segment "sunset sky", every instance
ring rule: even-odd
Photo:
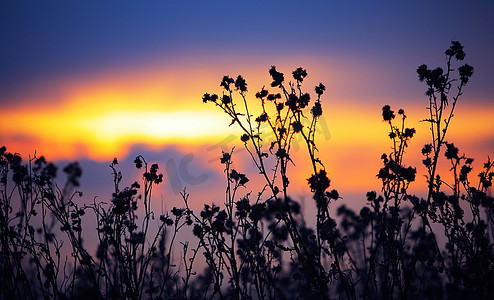
[[[476,69],[461,99],[448,138],[468,156],[475,157],[478,169],[489,154],[494,159],[494,33],[494,2],[432,1],[385,2],[380,1],[162,1],[3,1],[0,5],[0,143],[27,158],[35,153],[62,164],[75,160],[81,161],[84,171],[81,189],[100,196],[112,183],[108,164],[117,156],[129,177],[137,176],[130,163],[140,153],[151,162],[159,162],[166,179],[157,196],[163,198],[174,198],[179,189],[185,187],[212,200],[223,191],[223,176],[219,158],[222,151],[238,144],[239,130],[229,126],[230,120],[212,105],[203,104],[201,98],[204,93],[222,93],[219,84],[223,75],[235,77],[240,74],[246,78],[251,99],[255,105],[255,93],[270,82],[268,70],[272,64],[287,76],[297,67],[306,68],[309,75],[303,88],[312,93],[315,85],[322,81],[328,89],[323,96],[324,117],[317,140],[320,150],[319,155],[325,164],[333,185],[344,197],[380,188],[376,176],[380,165],[379,155],[390,151],[387,125],[381,121],[381,107],[387,103],[394,109],[406,109],[408,127],[415,127],[417,133],[408,152],[407,162],[422,171],[420,149],[427,140],[427,124],[419,121],[427,117],[425,85],[419,82],[415,70],[423,62],[433,67],[446,65],[444,51],[453,39],[463,43],[467,56],[465,60]],[[292,170],[298,184],[294,184],[293,191],[299,194],[306,192],[310,170],[304,166],[305,157],[302,149],[295,148],[296,166]],[[238,168],[252,173],[252,165],[240,159]],[[424,177],[418,177],[419,185],[423,185]]]

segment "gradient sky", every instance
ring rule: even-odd
[[[494,47],[494,3],[490,1],[393,1],[283,1],[147,1],[143,4],[132,1],[1,1],[0,6],[0,143],[26,157],[36,151],[50,160],[83,160],[88,172],[109,174],[107,165],[114,156],[130,162],[138,154],[146,155],[168,167],[167,175],[173,175],[174,164],[178,173],[161,192],[167,195],[179,186],[193,185],[198,189],[211,189],[221,184],[221,167],[215,161],[223,147],[234,145],[229,138],[239,133],[228,126],[229,120],[211,106],[203,105],[201,97],[204,92],[220,92],[219,83],[223,75],[235,76],[241,74],[246,78],[251,96],[264,85],[269,85],[268,68],[273,65],[286,74],[301,66],[308,70],[307,91],[321,81],[328,87],[323,102],[326,132],[319,135],[321,158],[325,161],[334,186],[350,193],[379,188],[375,175],[380,165],[379,154],[389,151],[386,125],[381,122],[380,109],[385,103],[408,112],[409,126],[417,128],[418,134],[411,149],[409,161],[420,168],[417,154],[426,140],[427,126],[418,121],[426,117],[425,87],[418,82],[415,70],[421,63],[444,67],[444,51],[454,39],[465,45],[466,61],[475,67],[474,75],[467,87],[449,136],[462,151],[483,161],[489,154],[494,157],[494,83],[492,51]],[[99,187],[103,178],[86,175],[83,184]],[[299,163],[297,176],[306,188],[304,179],[309,177]],[[180,162],[190,161],[187,173],[180,168]]]

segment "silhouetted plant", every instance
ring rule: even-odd
[[[137,157],[135,163],[138,168],[144,168],[143,179],[143,191],[139,195],[140,184],[136,182],[129,187],[121,188],[122,174],[116,170],[118,162],[115,158],[109,168],[113,171],[114,189],[111,203],[101,202],[81,206],[75,201],[75,197],[82,197],[82,193],[73,189],[78,188],[81,169],[77,163],[72,163],[62,170],[67,174],[67,181],[62,190],[55,181],[57,168],[42,157],[31,159],[25,166],[19,155],[8,153],[4,146],[0,151],[1,182],[2,188],[1,196],[0,233],[2,244],[0,271],[3,282],[0,295],[8,299],[59,298],[84,298],[89,297],[111,299],[137,299],[145,297],[153,298],[164,293],[181,296],[182,291],[175,285],[179,280],[172,268],[171,249],[177,233],[183,226],[192,224],[179,209],[160,216],[151,233],[150,221],[156,218],[150,207],[153,186],[162,182],[164,176],[158,173],[158,164],[149,165],[142,156]],[[84,217],[87,211],[93,211],[97,222],[98,248],[93,256],[84,245],[82,237]],[[167,242],[167,227],[173,228],[172,238]],[[144,212],[138,213],[138,206],[144,206]]]
[[[269,71],[272,80],[271,87],[279,89],[279,92],[271,93],[263,88],[255,94],[259,102],[262,113],[255,119],[250,113],[246,97],[247,89],[246,81],[239,75],[236,80],[225,75],[220,85],[225,89],[222,96],[207,93],[202,97],[205,103],[212,102],[232,118],[231,125],[236,124],[243,130],[241,140],[259,171],[265,180],[265,184],[258,195],[255,204],[265,206],[269,201],[273,201],[279,207],[278,220],[269,226],[270,230],[282,225],[287,230],[287,243],[280,248],[290,256],[292,267],[300,284],[299,291],[301,297],[313,298],[325,298],[330,294],[329,282],[338,282],[338,287],[343,289],[348,298],[354,298],[352,279],[346,270],[344,256],[344,242],[338,234],[335,220],[330,216],[329,202],[339,198],[337,190],[329,191],[330,182],[322,162],[317,156],[317,149],[315,141],[316,125],[322,113],[321,99],[326,87],[321,83],[315,89],[317,97],[310,107],[311,94],[302,91],[302,84],[307,75],[306,69],[298,68],[292,72],[294,82],[285,82],[284,74],[280,72],[273,66]],[[304,222],[296,219],[289,195],[289,167],[293,163],[290,152],[293,140],[296,135],[300,135],[306,146],[313,172],[308,181],[317,208],[316,231],[303,226]],[[271,231],[256,238],[258,243],[264,244]],[[253,223],[249,230],[255,236],[259,234],[258,225]],[[231,153],[224,153],[222,163],[229,164]],[[270,163],[275,165],[271,170],[265,166]],[[226,207],[231,207],[232,200],[227,200]],[[258,297],[265,298],[264,293],[258,292]],[[245,246],[244,240],[239,244]],[[230,174],[228,167],[225,173]],[[263,129],[270,132],[269,136]],[[241,97],[238,103],[236,97]],[[229,185],[227,192],[231,191]],[[235,297],[240,295],[237,291]]]
[[[409,194],[409,186],[416,180],[417,168],[405,164],[404,157],[416,130],[406,126],[407,116],[402,108],[396,112],[386,104],[382,109],[382,120],[389,128],[391,151],[380,156],[383,163],[376,177],[381,181],[380,190],[366,193],[367,204],[358,213],[341,204],[337,211],[337,220],[330,213],[330,205],[341,198],[337,190],[332,190],[325,166],[319,158],[315,140],[317,124],[323,113],[321,98],[327,88],[322,84],[315,86],[315,98],[301,88],[308,72],[300,67],[292,72],[293,81],[285,82],[285,75],[272,66],[268,71],[272,79],[270,91],[263,88],[255,94],[257,110],[249,103],[247,81],[241,76],[234,78],[225,75],[221,81],[222,95],[204,93],[203,102],[212,102],[231,118],[231,123],[242,130],[240,140],[257,169],[257,174],[246,174],[234,164],[236,151],[223,152],[219,162],[224,166],[226,188],[224,203],[205,204],[200,212],[192,211],[188,191],[182,190],[183,207],[155,214],[151,208],[153,189],[164,180],[157,164],[150,164],[140,155],[133,162],[142,172],[142,180],[122,188],[122,177],[116,157],[110,165],[113,179],[113,193],[109,202],[93,200],[91,204],[81,204],[82,193],[77,190],[82,172],[76,161],[63,169],[67,178],[62,187],[56,179],[58,168],[41,157],[35,157],[23,162],[20,155],[7,152],[4,146],[0,150],[0,299],[199,299],[328,299],[332,298],[351,299],[491,299],[494,295],[494,200],[489,194],[494,174],[494,163],[489,158],[478,175],[478,182],[472,178],[474,159],[462,154],[457,146],[445,138],[457,104],[474,70],[467,64],[455,67],[466,55],[460,42],[453,42],[446,53],[446,70],[421,65],[417,70],[419,80],[427,85],[428,116],[424,121],[430,124],[431,141],[421,149],[428,188],[422,196]],[[308,226],[299,203],[291,197],[291,172],[296,171],[292,152],[294,138],[302,140],[312,169],[306,180],[316,207],[315,228]],[[91,228],[89,214],[96,219],[98,249],[90,250],[83,242],[83,228]],[[451,182],[437,167],[442,163],[450,164]],[[264,179],[261,187],[251,191],[253,175]],[[189,231],[193,240],[182,240],[179,233]],[[201,274],[197,261],[204,261],[205,268]]]
[[[467,64],[456,67],[452,63],[462,61],[465,57],[465,53],[461,44],[455,41],[445,53],[447,57],[447,64],[446,71],[440,68],[430,70],[425,64],[416,69],[420,81],[424,81],[428,88],[426,94],[429,100],[429,118],[424,121],[430,122],[431,143],[424,146],[422,152],[425,157],[423,162],[427,169],[428,174],[427,178],[429,188],[422,216],[424,230],[430,220],[435,223],[440,223],[444,229],[444,235],[447,239],[446,251],[438,254],[445,265],[445,272],[448,279],[444,288],[449,298],[461,298],[465,297],[484,298],[492,295],[493,280],[492,267],[493,259],[492,246],[488,241],[486,217],[490,218],[490,198],[485,194],[490,186],[488,177],[492,166],[490,159],[484,165],[485,171],[479,174],[480,180],[476,188],[471,186],[468,175],[472,170],[473,159],[460,154],[459,149],[452,143],[447,142],[445,138],[458,101],[462,95],[464,86],[468,83],[474,68]],[[451,170],[454,181],[449,183],[443,180],[437,170],[443,144],[446,148],[444,155],[451,164]],[[481,217],[482,206],[486,211],[486,216]],[[465,209],[469,209],[469,216],[465,215]]]
[[[352,257],[362,257],[355,261],[355,272],[359,277],[361,296],[365,298],[410,298],[459,299],[470,298],[487,299],[492,297],[493,275],[492,250],[487,222],[491,217],[491,198],[486,195],[492,179],[492,164],[489,159],[484,165],[485,170],[479,174],[480,179],[477,187],[472,187],[468,177],[472,169],[473,159],[460,155],[457,146],[444,140],[452,118],[454,110],[464,88],[473,73],[473,68],[466,64],[455,69],[452,64],[453,59],[462,60],[466,57],[460,42],[452,42],[451,47],[446,51],[447,71],[438,68],[431,70],[424,64],[417,69],[420,81],[424,81],[428,88],[426,94],[429,101],[428,110],[430,117],[425,120],[431,124],[430,128],[432,143],[425,145],[422,150],[427,174],[428,191],[425,199],[407,193],[408,185],[415,180],[416,168],[402,166],[404,151],[416,130],[404,127],[405,115],[402,109],[397,112],[402,119],[402,126],[394,126],[392,122],[396,116],[389,106],[383,106],[383,120],[391,125],[389,136],[392,141],[392,153],[381,156],[384,166],[376,176],[383,181],[382,196],[370,191],[367,196],[371,209],[364,207],[359,215],[343,206],[338,211],[342,218],[341,228],[349,237],[350,245],[360,242],[360,247],[351,246]],[[441,150],[445,147],[444,155],[450,162],[454,182],[447,184],[437,172]],[[440,223],[445,231],[433,230],[431,223]],[[440,241],[448,240],[442,248]],[[469,213],[465,214],[465,208],[469,209]],[[459,74],[454,77],[455,70]]]

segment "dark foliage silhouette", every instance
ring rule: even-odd
[[[191,196],[184,189],[181,194],[184,205],[157,215],[151,208],[153,188],[165,180],[157,164],[148,163],[141,155],[134,159],[135,168],[142,170],[142,179],[122,188],[122,177],[116,157],[109,166],[113,176],[113,193],[110,201],[78,201],[85,196],[77,190],[82,172],[76,161],[62,170],[66,177],[64,185],[57,181],[58,168],[43,157],[34,157],[23,161],[19,155],[0,147],[0,299],[349,299],[492,299],[494,292],[494,253],[492,248],[494,199],[489,194],[494,174],[494,163],[489,158],[474,180],[474,159],[462,154],[457,146],[445,138],[458,102],[473,73],[473,67],[461,63],[466,56],[462,45],[455,41],[446,51],[446,68],[430,68],[423,64],[417,68],[418,80],[426,85],[427,116],[423,121],[430,124],[430,142],[422,147],[423,166],[407,166],[403,158],[417,130],[407,125],[405,109],[393,110],[388,104],[382,107],[382,120],[389,128],[390,152],[381,155],[382,167],[376,171],[381,184],[380,189],[366,193],[367,204],[357,212],[342,204],[339,192],[333,188],[315,142],[318,120],[324,114],[321,98],[327,88],[321,83],[316,86],[312,95],[303,89],[303,83],[308,74],[304,68],[293,70],[290,82],[274,65],[268,70],[272,80],[269,90],[264,88],[255,93],[254,108],[247,98],[249,87],[243,76],[224,76],[220,82],[221,94],[205,93],[202,102],[213,105],[230,117],[232,126],[238,126],[242,131],[240,141],[258,171],[248,175],[235,165],[236,149],[222,153],[219,163],[223,166],[226,185],[224,202],[204,205],[201,211],[191,210]],[[311,169],[306,182],[314,202],[315,216],[303,216],[300,204],[290,196],[295,165],[292,146],[295,138],[302,140]],[[427,189],[421,196],[408,193],[410,185],[417,180],[418,167],[426,172]],[[93,250],[83,241],[83,233],[96,229],[97,248]],[[448,164],[451,174],[440,174],[439,164]],[[254,176],[262,177],[262,186],[256,186],[252,180]],[[330,207],[337,205],[336,215],[331,215]]]

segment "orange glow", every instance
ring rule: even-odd
[[[101,110],[93,114],[88,114],[84,111],[63,108],[50,112],[37,113],[21,111],[8,113],[8,118],[1,118],[0,125],[3,129],[2,138],[7,145],[14,143],[19,135],[23,140],[41,141],[42,145],[36,144],[29,146],[38,148],[39,152],[48,152],[57,158],[61,157],[86,155],[94,159],[107,159],[117,153],[125,153],[127,144],[134,143],[160,144],[173,143],[195,143],[216,137],[221,137],[229,133],[229,128],[224,126],[226,118],[218,112],[198,111],[139,111],[135,112],[127,110],[107,111]],[[69,150],[64,148],[80,148],[81,144],[87,149],[87,153],[77,153],[76,149]],[[44,148],[49,145],[53,145],[53,147]]]
[[[57,159],[86,157],[97,160],[107,160],[116,155],[125,156],[131,145],[137,143],[153,145],[203,143],[207,140],[219,139],[231,133],[233,129],[225,126],[230,120],[219,111],[210,106],[201,106],[201,93],[193,90],[187,90],[181,96],[170,93],[163,85],[164,81],[160,76],[153,81],[149,81],[150,75],[140,80],[129,83],[127,79],[105,82],[94,82],[85,87],[77,86],[61,87],[63,93],[59,100],[55,98],[52,105],[38,104],[15,106],[5,109],[0,120],[0,138],[11,150],[32,154],[35,150],[40,155],[45,155]]]
[[[389,125],[381,120],[381,106],[368,104],[351,105],[351,110],[345,105],[331,105],[328,100],[324,116],[330,132],[330,138],[326,139],[321,133],[316,140],[319,146],[319,156],[325,164],[332,187],[345,193],[362,192],[378,188],[380,184],[376,176],[382,165],[380,158],[383,153],[389,154],[392,150],[392,142],[388,137]],[[491,121],[494,105],[474,107],[461,107],[460,103],[448,132],[446,140],[455,144],[459,149],[461,154],[475,158],[474,169],[477,174],[489,155],[494,158],[494,151],[492,141],[494,141],[494,128],[488,125]],[[426,110],[420,107],[408,107],[404,106],[407,117],[405,126],[415,128],[417,132],[411,141],[405,155],[404,163],[417,168],[417,178],[411,187],[422,188],[426,187],[425,174],[425,168],[422,164],[421,150],[423,145],[430,142],[429,124],[421,121],[426,118]],[[311,167],[298,165],[291,170],[297,174],[293,181],[302,183],[301,190],[306,189],[306,180],[312,172]],[[449,173],[450,163],[443,158],[439,166],[441,174]],[[308,161],[308,157],[303,150],[298,152],[295,161]],[[400,107],[392,107],[396,112]]]
[[[259,62],[263,66],[218,65],[213,77],[206,66],[190,73],[184,66],[170,68],[165,71],[147,70],[104,74],[90,79],[74,80],[52,85],[58,95],[50,102],[35,102],[38,97],[35,92],[23,102],[31,105],[12,105],[3,110],[0,122],[0,139],[10,150],[26,155],[35,153],[47,156],[50,160],[87,158],[100,161],[110,161],[115,155],[122,159],[136,143],[145,145],[152,149],[162,149],[170,145],[189,152],[216,144],[232,134],[238,136],[240,132],[236,125],[229,127],[230,119],[211,103],[203,104],[201,100],[203,93],[221,93],[219,82],[223,74],[237,75],[231,70],[241,70],[247,80],[249,89],[248,98],[256,106],[255,92],[270,82],[265,62]],[[331,85],[327,83],[328,91],[323,97],[323,119],[318,128],[320,133],[316,138],[319,148],[319,157],[324,162],[334,188],[350,191],[364,191],[379,184],[375,176],[381,166],[380,155],[391,151],[391,142],[387,136],[389,128],[381,119],[381,108],[386,99],[379,104],[358,100],[338,93],[332,94]],[[448,140],[455,143],[465,155],[477,158],[476,162],[484,161],[488,155],[494,156],[492,143],[494,135],[491,118],[494,111],[494,104],[467,107],[466,100],[458,105],[456,114],[448,133]],[[418,95],[417,100],[402,106],[408,116],[406,126],[415,128],[417,132],[408,149],[405,163],[416,167],[422,173],[420,148],[429,141],[428,124],[419,120],[426,118],[426,99]],[[295,166],[291,166],[293,189],[307,192],[306,180],[312,172],[302,140],[295,140],[292,147]],[[338,85],[342,78],[354,74],[357,67],[333,67],[339,77],[319,79]],[[312,78],[318,79],[325,72],[321,69],[308,70],[311,76],[304,85],[311,92]],[[237,139],[227,146],[243,147]],[[425,184],[422,176],[417,175],[417,184]],[[315,65],[315,63],[304,61],[302,65]],[[222,149],[216,149],[217,153],[211,155],[217,157]],[[255,115],[258,111],[252,109],[251,114]],[[391,107],[396,111],[401,107]]]

